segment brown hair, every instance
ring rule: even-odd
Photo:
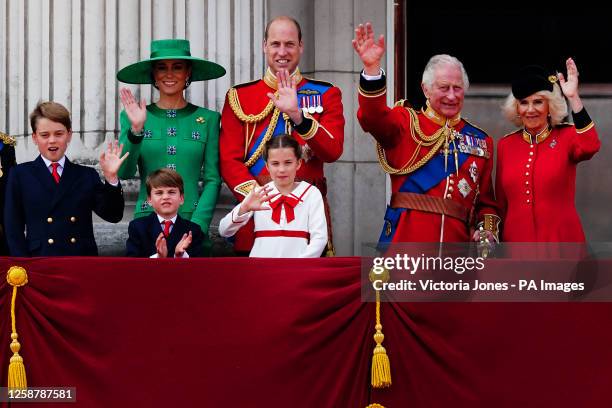
[[[264,161],[268,161],[268,155],[269,151],[273,149],[284,148],[290,148],[294,150],[295,155],[298,160],[302,158],[302,149],[300,145],[295,138],[290,135],[286,134],[281,134],[269,140],[268,140],[264,146],[263,155]]]
[[[35,108],[31,113],[29,117],[32,130],[34,133],[36,132],[38,120],[45,118],[51,121],[59,123],[65,126],[69,132],[71,129],[71,120],[69,111],[62,105],[56,102],[50,101],[45,102],[39,102]]]
[[[302,34],[301,27],[297,20],[291,17],[287,16],[278,16],[269,21],[266,25],[265,30],[264,37],[264,41],[267,41],[269,29],[272,23],[283,20],[292,22],[295,25],[298,32],[298,39],[300,43],[302,40]]]
[[[184,194],[184,185],[183,180],[179,173],[174,170],[166,168],[161,168],[151,173],[147,176],[146,183],[147,195],[150,197],[152,188],[169,187],[174,187],[179,189],[180,194]]]

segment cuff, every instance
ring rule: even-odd
[[[385,74],[383,69],[381,68],[378,75],[371,75],[365,74],[365,72],[363,69],[361,74],[363,78],[369,81],[381,79],[384,74]]]
[[[142,141],[144,137],[144,129],[139,133],[137,134],[133,133],[131,127],[128,131],[127,136],[129,141],[133,144],[140,144]]]
[[[496,241],[499,242],[499,228],[501,220],[497,215],[491,214],[484,214],[484,220],[478,224],[478,227],[482,226],[484,230],[490,231],[493,235]]]
[[[307,133],[310,129],[312,126],[312,122],[313,122],[312,118],[308,117],[306,117],[302,112],[302,118],[303,118],[302,122],[298,125],[297,125],[292,121],[291,120],[293,129],[297,131],[298,133],[303,134]]]
[[[386,93],[386,77],[383,72],[379,79],[371,80],[367,79],[362,72],[360,76],[359,93],[360,94],[365,97],[376,97],[382,95]]]
[[[595,125],[584,107],[580,112],[576,113],[572,112],[572,116],[577,133],[583,133],[587,131]]]
[[[312,118],[309,114],[304,114],[304,119],[300,125],[293,128],[303,140],[308,140],[314,137],[318,129],[319,125],[317,121]]]
[[[252,216],[253,212],[251,211],[248,212],[241,215],[238,215],[239,209],[240,209],[240,205],[238,205],[232,212],[232,223],[237,224],[244,223],[242,222],[248,221],[248,219]]]

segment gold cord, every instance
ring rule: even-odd
[[[438,151],[442,145],[446,142],[449,136],[449,128],[445,126],[428,136],[420,128],[416,112],[412,108],[407,108],[410,115],[410,126],[411,136],[417,144],[416,148],[410,159],[399,169],[393,167],[387,162],[383,148],[378,142],[376,145],[378,159],[381,166],[386,173],[394,175],[405,175],[413,172],[417,170],[430,160]],[[433,146],[427,154],[421,159],[418,162],[414,163],[422,146]]]
[[[273,112],[272,117],[269,124],[265,134],[261,142],[253,154],[244,164],[248,167],[252,167],[262,154],[264,147],[267,141],[271,138],[278,121],[280,115],[280,111],[275,108]]]
[[[251,114],[245,114],[240,104],[237,91],[235,88],[231,88],[228,92],[228,100],[231,108],[234,113],[240,121],[248,123],[257,123],[261,121],[267,117],[271,113],[274,108],[273,100],[270,100],[264,109],[260,113],[255,115]]]

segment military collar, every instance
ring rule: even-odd
[[[276,75],[272,72],[270,68],[268,67],[265,74],[263,78],[263,80],[269,87],[274,89],[278,89]],[[299,84],[302,80],[303,78],[299,70],[299,68],[296,68],[294,72],[290,75],[296,79],[296,84]]]
[[[426,109],[422,109],[422,113],[429,119],[440,126],[444,126],[447,122],[447,119],[450,127],[456,126],[461,120],[460,112],[455,117],[451,118],[447,118],[437,112],[430,106],[429,101],[426,101]]]
[[[535,143],[538,144],[542,142],[550,135],[551,131],[551,130],[550,126],[547,126],[547,127],[535,135]],[[525,141],[530,144],[533,144],[533,137],[524,127],[522,131],[522,136]]]

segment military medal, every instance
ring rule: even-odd
[[[555,139],[553,139],[550,144],[550,146],[549,144],[550,148],[555,148],[556,144],[557,144],[557,140]]]
[[[314,114],[316,111],[316,109],[314,105],[314,98],[308,98],[309,103],[308,112],[310,114]],[[312,101],[312,105],[311,103]]]
[[[200,124],[202,124],[206,121],[205,120],[202,116],[200,116],[196,118],[196,122]]]
[[[323,108],[321,102],[321,94],[317,95],[317,105],[315,111],[315,112],[320,114],[321,113],[323,112]]]
[[[463,197],[465,198],[471,191],[472,190],[469,184],[465,178],[462,178],[458,183],[458,188]]]
[[[469,172],[472,179],[474,183],[476,183],[478,178],[479,173],[478,168],[476,162],[472,162],[472,163],[469,168]]]
[[[301,98],[302,110],[304,114],[308,113],[308,107],[306,106],[306,102],[307,98],[305,97],[303,97]]]

